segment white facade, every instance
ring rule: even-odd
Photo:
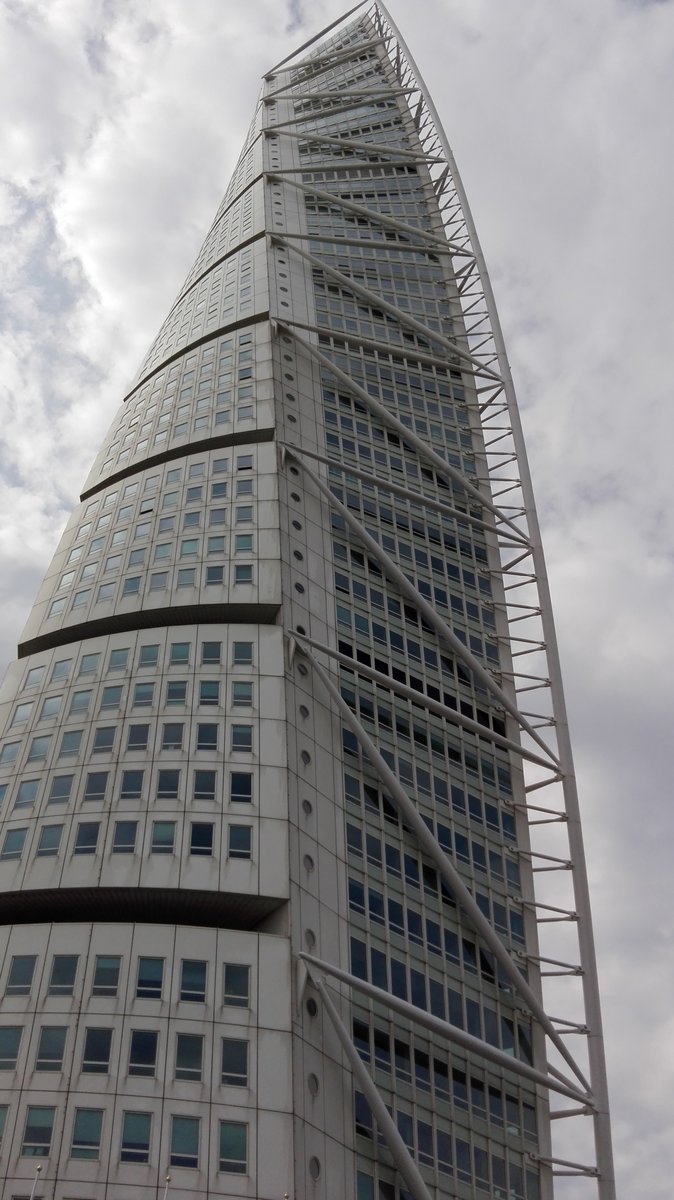
[[[554,639],[527,637],[548,607],[531,601],[543,578],[530,501],[499,508],[504,479],[494,465],[492,409],[519,451],[516,411],[501,402],[497,325],[481,330],[491,297],[445,144],[408,52],[380,5],[308,53],[270,73],[237,167],[203,248],[119,411],[46,575],[0,693],[0,911],[0,1092],[2,1196],[89,1200],[172,1196],[394,1200],[484,1196],[547,1200],[559,1171],[611,1200],[610,1150],[589,910],[578,902],[589,1066],[571,1056],[545,1002],[545,962],[527,789],[553,787],[568,774],[555,695],[545,725],[556,731],[547,742],[523,701],[520,630],[535,647],[526,679],[557,687]],[[552,1150],[549,1092],[556,1103],[594,1114],[596,1168]],[[530,554],[534,565],[514,584],[509,573]],[[583,892],[582,855],[576,854],[574,885]]]

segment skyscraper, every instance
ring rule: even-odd
[[[119,1200],[153,1195],[386,1200],[485,1196],[546,1200],[570,1178],[574,1196],[613,1197],[601,1026],[582,844],[546,578],[517,412],[487,274],[453,158],[413,60],[386,10],[379,3],[353,12],[269,72],[239,163],[201,251],[116,417],[49,569],[1,691],[0,1044],[3,1197]]]

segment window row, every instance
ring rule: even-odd
[[[217,1069],[220,1085],[247,1088],[249,1079],[249,1042],[245,1039],[225,1037],[220,1039],[220,1053]],[[175,1035],[173,1076],[175,1081],[202,1082],[204,1075],[204,1035],[182,1032]],[[70,1062],[72,1051],[66,1060],[67,1025],[44,1025],[40,1028],[33,1067],[36,1072],[61,1072],[65,1060]],[[79,1069],[82,1074],[110,1074],[113,1037],[113,1028],[87,1027],[84,1032],[82,1055]],[[158,1031],[133,1029],[130,1034],[127,1072],[129,1076],[156,1077],[159,1051],[159,1035]],[[21,1026],[0,1026],[0,1071],[14,1071],[16,1067],[23,1030]]]
[[[201,641],[198,658],[202,666],[220,666],[223,662],[223,643],[219,641]],[[173,642],[167,647],[166,666],[182,666],[191,664],[192,646],[190,642]],[[109,653],[105,669],[107,673],[129,670],[132,665],[130,647],[112,649]],[[135,668],[159,667],[162,648],[158,643],[139,646]],[[230,658],[233,665],[253,665],[253,641],[232,641]],[[103,656],[101,652],[83,654],[76,677],[95,676],[100,673]],[[49,682],[58,684],[70,677],[74,660],[70,658],[54,662]],[[24,690],[40,686],[45,680],[46,667],[42,665],[29,668],[24,683]],[[14,717],[13,723],[26,720],[31,716],[33,702],[29,702],[31,707],[23,707],[23,714],[20,718]]]
[[[176,855],[177,821],[153,820],[147,850],[152,855]],[[228,860],[244,859],[251,860],[253,850],[253,826],[229,823],[227,827],[226,845]],[[99,852],[101,821],[82,821],[77,824],[70,851],[72,855],[93,855]],[[138,821],[119,820],[114,822],[111,849],[112,854],[135,854],[138,834]],[[214,824],[207,822],[191,822],[188,853],[193,856],[214,856]],[[40,858],[59,855],[65,826],[61,824],[42,825],[35,853]],[[22,856],[29,830],[27,826],[10,828],[6,831],[0,852],[0,861],[18,860]]]
[[[151,795],[159,801],[178,800],[181,790],[182,770],[172,768],[160,769],[155,772],[154,786],[150,786],[151,772],[143,769],[122,769],[118,776],[117,797],[119,801],[140,801],[142,797]],[[217,786],[218,771],[198,769],[192,773],[192,800],[197,801],[213,801],[224,798]],[[84,777],[81,798],[83,802],[103,803],[107,796],[111,772],[107,771],[88,771]],[[253,777],[250,772],[229,772],[229,802],[251,803],[253,799]],[[19,782],[12,809],[33,808],[39,797],[41,779],[23,779]],[[53,775],[47,801],[48,805],[65,804],[72,798],[74,775]],[[145,751],[148,747],[148,725],[131,725],[128,731],[126,751]],[[0,805],[6,796],[10,784],[0,784]]]
[[[138,956],[134,992],[136,999],[164,999],[166,959],[158,957]],[[206,1003],[208,964],[205,960],[184,959],[180,963],[177,999],[185,1002]],[[46,995],[51,996],[69,997],[74,994],[81,956],[70,954],[54,954],[52,960]],[[225,963],[223,967],[223,984],[222,1003],[224,1007],[248,1007],[250,1002],[250,968],[247,964]],[[114,997],[118,996],[122,958],[118,955],[96,955],[91,986],[91,997]],[[21,954],[12,956],[3,994],[8,997],[31,995],[38,956]]]
[[[201,706],[220,706],[223,700],[220,679],[209,679],[196,680],[194,700]],[[164,707],[187,707],[189,696],[188,680],[169,680],[165,684],[163,702]],[[98,711],[118,710],[123,707],[124,684],[111,684],[101,687],[98,700]],[[253,681],[235,678],[231,680],[229,691],[232,706],[253,706]],[[86,714],[91,706],[94,689],[72,691],[66,715]],[[57,718],[63,705],[64,693],[56,693],[45,698],[37,716],[37,723]],[[154,699],[154,683],[137,685],[133,693],[133,707],[147,704],[148,693]],[[11,724],[15,726],[26,722],[31,714],[26,712],[27,706],[22,703],[16,707]]]
[[[76,1107],[69,1144],[69,1158],[83,1160],[100,1160],[106,1116],[104,1109]],[[201,1118],[171,1114],[169,1135],[169,1166],[198,1169],[200,1156]],[[122,1163],[149,1164],[151,1154],[153,1114],[137,1111],[123,1111],[119,1158]],[[19,1155],[30,1158],[48,1158],[52,1152],[56,1114],[55,1107],[29,1105],[27,1111]],[[218,1170],[223,1173],[244,1174],[248,1173],[248,1127],[245,1122],[220,1120],[218,1124]],[[4,1132],[9,1106],[0,1105],[0,1138]]]
[[[206,567],[203,582],[207,585],[223,585],[229,581],[230,569],[230,565]],[[140,595],[146,578],[141,575],[125,576],[120,594],[121,598]],[[231,581],[234,585],[254,583],[254,564],[234,564]],[[194,588],[199,585],[196,568],[177,569],[175,580],[175,588]],[[148,591],[160,591],[169,588],[169,571],[151,572],[148,581]],[[99,584],[95,597],[95,603],[110,601],[116,596],[117,584],[112,582]],[[74,594],[70,608],[74,609],[88,605],[93,598],[93,589],[87,588]],[[51,602],[47,615],[50,618],[66,611],[67,597],[60,597]]]
[[[118,725],[98,725],[93,727],[89,752],[93,754],[108,754],[114,751]],[[194,750],[219,751],[219,724],[200,722],[195,725]],[[253,725],[232,724],[230,728],[229,747],[231,752],[253,752]],[[34,736],[29,745],[25,764],[44,762],[52,749],[53,734]],[[79,753],[84,730],[67,730],[62,734],[57,753],[58,758],[72,757]],[[133,708],[153,707],[153,684],[136,684],[134,694]],[[0,755],[0,764],[6,765],[17,761],[21,747],[21,741],[5,742]],[[179,743],[177,730],[183,728],[178,725],[169,725],[162,736],[167,742],[160,749],[183,749],[181,734]]]

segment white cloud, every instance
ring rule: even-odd
[[[469,194],[494,283],[520,398],[548,556],[577,758],[592,877],[620,1182],[624,1193],[666,1200],[674,1167],[666,1113],[674,1082],[670,1009],[672,942],[669,848],[672,839],[669,755],[673,642],[666,610],[674,588],[670,450],[673,439],[670,373],[673,161],[667,150],[673,101],[674,5],[582,0],[531,5],[530,0],[417,0],[412,13],[391,2],[444,120]],[[261,0],[234,7],[215,0],[150,0],[140,7],[129,0],[12,0],[0,12],[0,164],[0,253],[2,260],[0,379],[0,586],[4,615],[0,654],[9,659],[46,562],[112,413],[178,289],[214,213],[253,111],[260,74],[291,48],[286,29],[304,20],[291,39],[298,42],[338,14],[341,5],[325,0],[310,9]]]

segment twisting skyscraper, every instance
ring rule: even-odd
[[[513,392],[484,264],[451,154],[417,70],[387,11],[378,3],[326,31],[270,72],[235,174],[198,257],[114,422],[48,571],[2,689],[0,877],[0,1059],[3,1197],[115,1200],[155,1196],[386,1200],[481,1196],[546,1200],[570,1177],[574,1196],[613,1195],[601,1032],[586,880],[547,584]]]

